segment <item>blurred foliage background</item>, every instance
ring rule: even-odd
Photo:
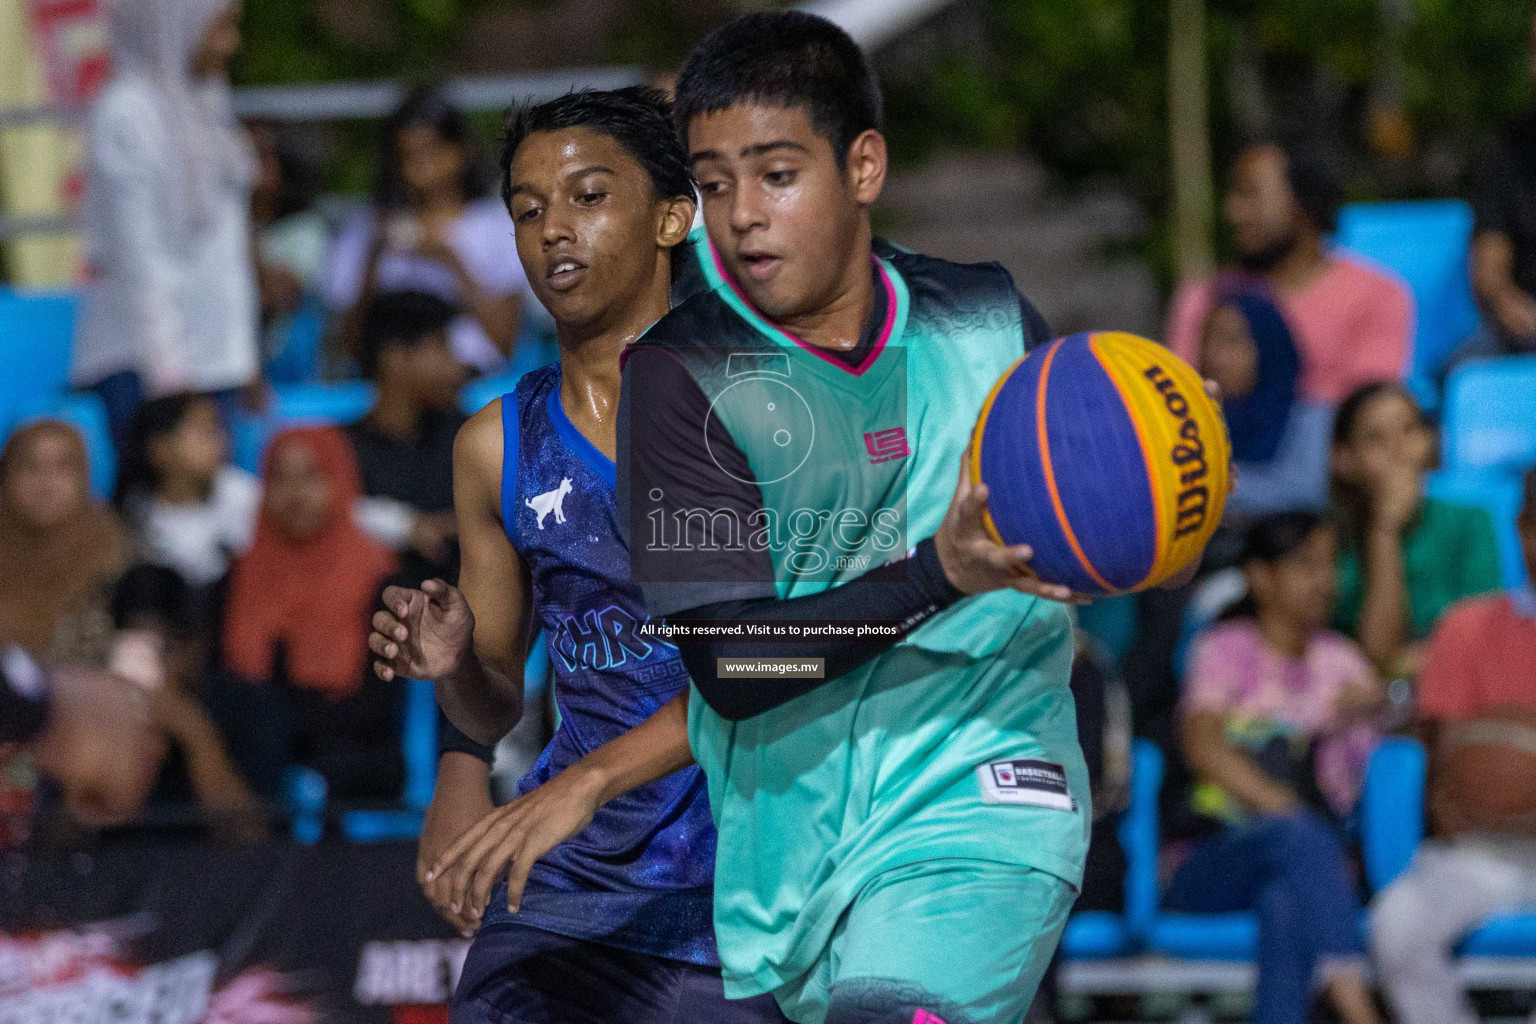
[[[1450,195],[1463,188],[1468,167],[1482,137],[1530,102],[1529,46],[1532,3],[1509,0],[1207,0],[1207,63],[1212,139],[1218,175],[1240,140],[1252,135],[1306,136],[1329,143],[1347,169],[1352,199]],[[960,0],[937,17],[881,51],[876,57],[889,97],[889,133],[898,163],[911,165],[947,148],[1028,152],[1067,188],[1108,181],[1130,193],[1148,211],[1151,230],[1144,255],[1165,270],[1161,230],[1168,191],[1166,110],[1168,5],[1160,0]],[[762,0],[256,0],[245,5],[247,46],[237,73],[242,84],[499,73],[618,63],[655,71],[671,68],[703,32],[744,9],[773,5]],[[348,125],[331,132],[328,184],[345,191],[366,191],[374,125]]]

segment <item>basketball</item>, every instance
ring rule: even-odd
[[[1447,727],[1444,737],[1445,753],[1440,765],[1443,777],[1440,781],[1445,793],[1461,805],[1470,821],[1490,826],[1506,818],[1536,813],[1536,713],[1511,711],[1472,722],[1458,723]]]
[[[970,475],[989,489],[987,526],[1000,543],[1031,545],[1033,570],[1044,580],[1097,596],[1150,588],[1177,574],[1198,556],[1223,516],[1229,476],[1229,444],[1219,405],[1210,398],[1198,373],[1161,344],[1128,333],[1094,332],[1059,338],[1022,358],[993,386],[974,428],[971,450]]]

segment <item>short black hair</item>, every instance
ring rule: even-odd
[[[364,376],[371,378],[377,374],[380,353],[384,346],[391,344],[414,344],[435,333],[445,330],[459,312],[454,305],[436,295],[414,291],[389,291],[374,296],[365,307],[361,325],[358,360]]]
[[[578,90],[550,101],[512,108],[508,113],[498,169],[502,199],[511,212],[510,166],[518,148],[532,134],[580,127],[610,136],[648,172],[657,200],[680,197],[693,198],[694,186],[685,152],[670,119],[670,103],[661,91],[643,86],[632,86],[613,90]]]
[[[1344,175],[1337,157],[1326,146],[1304,138],[1261,138],[1249,142],[1242,150],[1271,147],[1279,151],[1284,159],[1287,181],[1299,207],[1318,232],[1331,235],[1337,228],[1338,216],[1345,199]]]
[[[1239,564],[1246,565],[1256,562],[1273,563],[1282,560],[1295,552],[1319,529],[1329,524],[1320,514],[1308,511],[1287,511],[1267,515],[1254,522],[1245,533]]]
[[[866,55],[847,33],[827,19],[797,10],[757,12],[740,17],[706,36],[688,54],[679,73],[673,114],[685,139],[690,119],[749,102],[806,108],[816,132],[829,140],[840,167],[844,166],[851,144],[862,132],[883,128],[883,102],[879,84]]]

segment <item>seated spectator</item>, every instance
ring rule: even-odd
[[[185,581],[173,570],[158,566],[137,566],[124,576],[113,599],[113,616],[118,630],[110,666],[117,674],[138,684],[149,694],[151,712],[169,744],[169,756],[150,795],[146,825],[163,837],[167,829],[202,823],[210,826],[214,835],[232,840],[255,841],[265,837],[265,811],[234,765],[219,727],[205,708],[199,694],[208,659],[208,645]]]
[[[1345,1024],[1372,1024],[1378,1020],[1366,982],[1364,949],[1358,927],[1360,908],[1342,841],[1326,816],[1348,810],[1358,795],[1366,750],[1359,745],[1357,723],[1380,705],[1382,693],[1369,663],[1350,641],[1325,629],[1333,598],[1335,541],[1332,529],[1313,513],[1285,513],[1261,520],[1251,528],[1242,558],[1250,594],[1228,617],[1197,640],[1181,706],[1183,752],[1197,780],[1192,799],[1197,810],[1220,820],[1220,831],[1196,845],[1174,875],[1164,903],[1172,910],[1210,914],[1253,909],[1259,917],[1258,970],[1254,1024],[1304,1024],[1317,980]]]
[[[1422,661],[1422,643],[1446,608],[1462,598],[1498,589],[1501,581],[1496,538],[1490,517],[1481,509],[1463,507],[1424,496],[1423,478],[1433,461],[1434,437],[1412,395],[1398,382],[1377,382],[1360,387],[1342,403],[1335,419],[1331,458],[1334,507],[1340,531],[1339,596],[1333,627],[1358,640],[1379,671],[1389,678],[1414,675]]]
[[[433,576],[457,580],[457,523],[453,506],[452,455],[455,435],[465,419],[458,407],[458,393],[465,376],[464,366],[453,356],[447,332],[455,313],[453,306],[430,294],[398,291],[374,297],[365,314],[359,355],[363,371],[378,385],[378,399],[365,418],[346,428],[359,464],[364,492],[369,498],[366,525],[371,535],[404,552],[401,581],[412,587]]]
[[[112,638],[109,595],[127,566],[124,533],[111,510],[95,503],[90,494],[88,460],[84,442],[74,428],[60,421],[44,420],[16,431],[0,451],[0,566],[4,566],[5,586],[0,589],[0,645],[17,645],[40,659],[104,666]]]
[[[254,122],[247,127],[257,158],[257,171],[252,194],[252,217],[255,239],[257,280],[261,304],[264,355],[269,359],[278,354],[292,317],[305,297],[317,293],[331,241],[328,223],[313,207],[318,176],[270,122]]]
[[[117,502],[138,545],[138,557],[150,564],[172,568],[192,590],[195,605],[209,607],[213,588],[225,577],[232,558],[249,546],[262,491],[257,478],[227,461],[227,440],[212,400],[200,395],[182,394],[153,400],[142,405],[135,417],[119,478]]]
[[[112,5],[112,74],[92,108],[86,131],[86,192],[82,222],[87,280],[73,352],[72,381],[96,392],[105,403],[116,448],[122,450],[134,410],[142,398],[194,390],[214,394],[227,412],[233,410],[238,391],[255,382],[259,373],[255,283],[251,259],[249,214],[254,162],[247,140],[231,114],[227,69],[240,44],[240,4],[210,0],[120,0]]]
[[[1246,146],[1237,157],[1223,210],[1232,232],[1239,268],[1269,284],[1292,329],[1301,360],[1300,396],[1304,401],[1332,406],[1365,382],[1401,377],[1408,361],[1412,328],[1412,299],[1404,285],[1340,251],[1328,252],[1323,238],[1334,230],[1344,190],[1326,161],[1303,149],[1266,142]],[[1167,337],[1168,347],[1191,364],[1198,362],[1203,328],[1217,298],[1216,280],[1206,279],[1182,286],[1171,301]]]
[[[428,291],[464,310],[449,329],[454,352],[466,364],[482,370],[498,370],[512,351],[528,286],[514,243],[509,216],[503,204],[485,197],[472,135],[461,114],[435,89],[425,88],[413,92],[385,126],[381,172],[372,207],[343,228],[329,260],[324,287],[327,303],[344,317],[342,334],[351,351],[356,352],[365,309],[377,293],[402,290]]]
[[[1498,800],[1470,802],[1441,771],[1445,755],[1472,738],[1468,729],[1492,726],[1527,754],[1536,750],[1536,597],[1529,585],[1521,591],[1466,600],[1449,610],[1432,633],[1418,688],[1418,713],[1425,725],[1430,753],[1430,812],[1438,835],[1421,846],[1407,872],[1380,893],[1372,908],[1372,943],[1377,969],[1389,1003],[1402,1024],[1474,1024],[1478,1019],[1466,1000],[1452,963],[1453,945],[1492,914],[1536,911],[1536,825],[1530,815],[1498,817],[1480,809]],[[1536,581],[1536,471],[1527,472],[1518,530],[1529,572]],[[1497,792],[1516,781],[1494,777],[1478,782]]]
[[[403,780],[399,684],[382,683],[369,669],[367,636],[383,582],[397,568],[394,554],[362,533],[354,523],[350,507],[360,491],[357,466],[345,436],[333,427],[286,430],[272,441],[264,460],[265,495],[253,545],[234,565],[225,615],[224,662],[228,675],[219,693],[210,696],[211,711],[225,726],[245,775],[264,796],[277,796],[287,767],[310,766],[327,780],[331,800],[397,799]]]
[[[1198,365],[1204,376],[1218,383],[1237,470],[1236,489],[1227,501],[1228,514],[1240,520],[1280,511],[1321,510],[1327,506],[1328,442],[1332,416],[1328,406],[1299,399],[1300,357],[1282,313],[1261,283],[1234,279],[1220,286],[1218,301],[1205,321]]]

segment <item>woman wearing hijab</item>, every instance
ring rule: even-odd
[[[110,510],[93,502],[90,494],[87,453],[81,437],[69,424],[44,419],[15,432],[0,452],[0,566],[4,567],[6,586],[0,589],[0,647],[13,644],[42,659],[105,664],[112,639],[110,591],[126,568],[125,541],[120,525]]]
[[[359,471],[346,436],[334,428],[301,428],[280,433],[267,450],[264,467],[265,494],[252,548],[234,565],[226,611],[223,656],[232,689],[220,703],[228,734],[246,748],[235,753],[257,790],[273,796],[288,765],[307,765],[326,778],[332,800],[394,799],[403,783],[398,686],[381,682],[368,671],[370,619],[385,580],[396,568],[395,555],[357,529],[350,511],[361,490]]]
[[[1218,383],[1238,474],[1235,493],[1228,499],[1228,514],[1249,521],[1273,512],[1324,509],[1327,504],[1328,459],[1331,410],[1326,406],[1299,399],[1300,355],[1282,311],[1259,282],[1228,281],[1204,325],[1199,363],[1202,374]]]
[[[238,0],[111,0],[113,74],[91,112],[87,136],[84,230],[89,282],[77,335],[72,376],[76,384],[95,390],[105,401],[119,449],[140,398],[184,391],[211,392],[226,404],[258,374],[257,292],[251,260],[249,210],[255,163],[248,143],[231,113],[226,69],[240,43]]]

